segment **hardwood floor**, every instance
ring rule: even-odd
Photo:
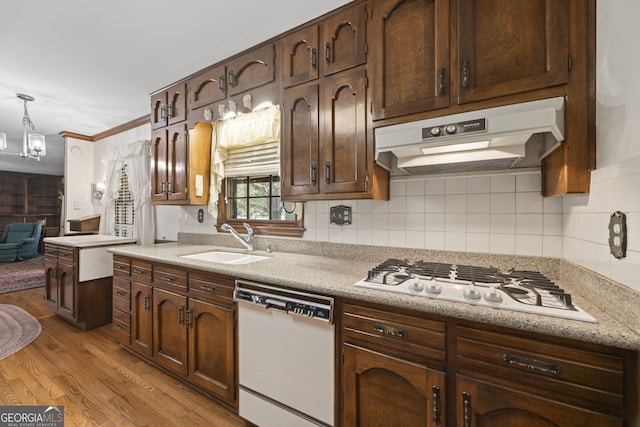
[[[0,405],[41,405],[64,406],[65,427],[82,426],[246,426],[245,422],[235,414],[203,395],[196,392],[118,346],[111,337],[111,324],[86,332],[78,329],[55,316],[43,304],[43,288],[0,294],[0,304],[11,304],[21,307],[40,320],[43,332],[33,343],[0,362]]]

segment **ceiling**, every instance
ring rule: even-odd
[[[63,174],[64,155],[63,140],[58,134],[63,131],[91,136],[138,118],[149,113],[149,94],[199,70],[310,20],[349,2],[345,0],[302,1],[298,0],[239,0],[222,2],[217,0],[186,0],[169,2],[165,0],[114,0],[99,2],[80,0],[64,0],[37,2],[18,0],[2,0],[2,15],[20,19],[4,19],[0,27],[0,132],[7,133],[8,151],[21,152],[23,103],[15,94],[22,93],[33,96],[35,101],[28,103],[28,111],[37,132],[47,135],[47,155],[41,162],[0,155],[0,169],[55,174]]]

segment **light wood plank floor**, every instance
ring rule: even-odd
[[[30,345],[0,362],[0,405],[43,405],[64,406],[66,426],[246,426],[242,419],[227,409],[170,377],[117,345],[111,337],[109,325],[86,332],[74,327],[57,317],[44,307],[43,288],[0,294],[0,304],[11,304],[21,307],[40,320],[43,329],[41,335]]]

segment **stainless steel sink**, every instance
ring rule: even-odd
[[[212,251],[208,252],[180,256],[182,258],[186,258],[196,260],[212,262],[224,264],[231,264],[235,265],[246,264],[268,259],[269,257],[244,253],[240,253],[220,251]]]

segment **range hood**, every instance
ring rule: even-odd
[[[546,99],[469,112],[389,126],[375,128],[376,162],[390,171],[392,176],[487,171],[517,168],[539,167],[542,159],[559,146],[564,138],[564,97]]]

